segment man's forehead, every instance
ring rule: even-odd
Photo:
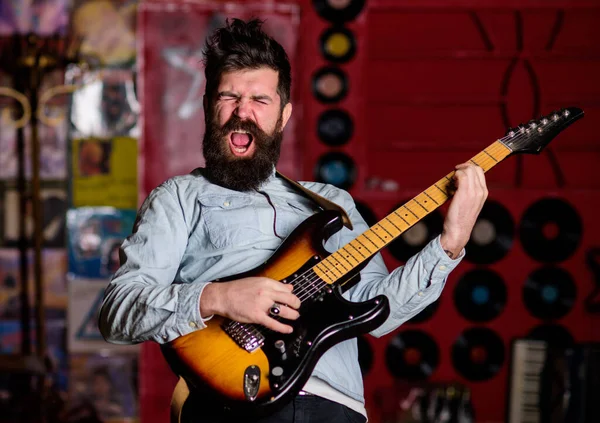
[[[235,92],[240,91],[249,91],[254,94],[260,91],[266,94],[276,95],[278,84],[278,72],[270,68],[262,67],[263,68],[224,72],[221,76],[218,91],[222,91],[226,90]]]

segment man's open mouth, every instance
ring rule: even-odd
[[[253,149],[253,137],[248,131],[242,130],[235,130],[231,132],[229,137],[231,150],[234,155],[239,156],[244,156],[251,153]]]

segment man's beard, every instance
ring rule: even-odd
[[[213,118],[207,119],[207,125],[203,143],[203,153],[206,164],[206,168],[204,174],[211,182],[230,189],[240,191],[248,191],[258,189],[263,182],[270,177],[279,159],[283,133],[281,129],[282,123],[282,116],[280,115],[272,135],[270,135],[261,130],[254,122],[240,119],[237,115],[233,115],[221,128]],[[232,130],[244,130],[250,133],[255,149],[254,154],[250,157],[235,157],[230,150],[229,139]]]

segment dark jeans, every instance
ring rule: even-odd
[[[233,419],[215,415],[208,410],[201,407],[188,406],[189,400],[184,407],[181,423],[236,423],[240,422],[249,423],[362,423],[366,422],[365,417],[361,414],[342,405],[320,397],[311,395],[301,396],[299,395],[282,409],[274,414],[267,417],[257,419],[245,418],[239,418]]]

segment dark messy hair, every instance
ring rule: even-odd
[[[206,94],[211,101],[220,81],[221,75],[226,72],[237,71],[247,69],[257,69],[261,67],[268,67],[278,72],[278,87],[277,91],[281,99],[281,109],[290,101],[291,79],[291,67],[286,52],[280,44],[264,32],[261,28],[263,21],[256,19],[246,22],[235,18],[226,21],[226,25],[218,29],[207,39],[204,51],[204,58],[206,85]]]

